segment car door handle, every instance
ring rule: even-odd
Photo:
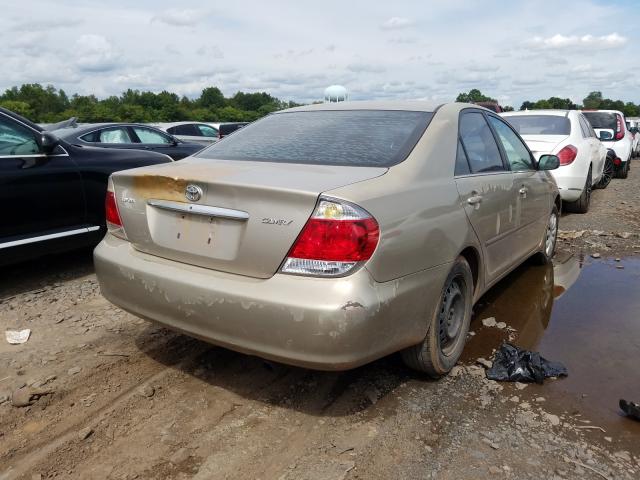
[[[519,190],[519,194],[523,196],[525,198],[528,191],[529,190],[525,187],[521,187]]]
[[[475,206],[479,205],[482,201],[483,199],[482,195],[473,195],[467,199],[467,203],[470,205],[474,205]]]

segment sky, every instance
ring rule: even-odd
[[[640,103],[640,2],[633,0],[522,0],[518,1],[472,0],[389,1],[327,0],[323,2],[270,0],[202,1],[129,0],[85,1],[0,0],[0,90],[25,83],[51,84],[69,93],[94,94],[100,98],[131,89],[158,91],[166,90],[196,98],[205,86],[218,86],[227,97],[238,91],[265,91],[281,99],[305,103],[322,99],[324,89],[331,84],[345,85],[352,99],[422,99],[453,102],[458,93],[475,88],[507,105],[518,107],[523,101],[558,96],[579,102],[591,91],[600,89],[605,97]]]

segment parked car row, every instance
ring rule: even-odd
[[[565,212],[585,213],[589,210],[592,188],[606,188],[613,177],[626,178],[629,172],[634,140],[621,112],[608,110],[590,111],[564,110],[532,110],[500,113],[518,132],[536,157],[545,154],[554,154],[560,159],[560,167],[552,173],[561,195]]]

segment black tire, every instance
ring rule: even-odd
[[[577,201],[573,202],[567,202],[565,206],[567,212],[576,213],[587,213],[589,208],[591,196],[592,188],[592,171],[590,166],[583,190],[581,195]]]
[[[613,162],[613,157],[607,155],[603,169],[602,177],[596,185],[596,188],[603,189],[607,188],[611,181],[614,175],[615,168]]]
[[[628,175],[630,168],[630,158],[628,161],[623,163],[624,164],[620,168],[616,169],[616,178],[625,179],[629,176]]]
[[[534,262],[540,265],[545,265],[551,263],[555,252],[557,241],[559,218],[559,213],[555,204],[550,214],[542,244],[542,248],[533,258]],[[551,238],[550,244],[548,243]]]
[[[407,348],[401,352],[404,363],[411,368],[425,373],[433,378],[439,378],[447,374],[456,364],[464,348],[469,329],[472,310],[472,301],[474,288],[473,277],[470,266],[464,257],[460,256],[456,259],[444,285],[437,307],[431,316],[430,323],[426,337],[420,344]]]

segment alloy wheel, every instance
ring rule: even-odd
[[[555,212],[553,212],[550,217],[547,229],[546,237],[545,242],[545,255],[549,258],[551,258],[554,252],[557,235],[558,220]]]

